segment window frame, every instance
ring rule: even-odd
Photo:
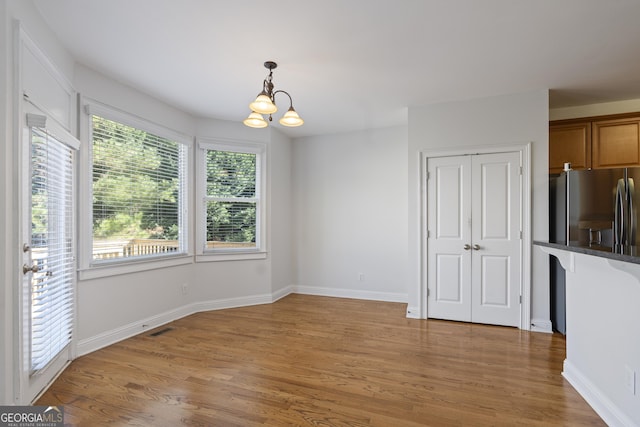
[[[84,107],[80,125],[82,140],[86,145],[86,149],[81,151],[80,161],[79,206],[80,215],[79,220],[80,235],[78,252],[79,268],[79,279],[83,280],[186,264],[191,263],[193,259],[191,232],[191,216],[188,208],[192,205],[192,193],[191,189],[193,156],[193,137],[162,126],[132,114],[87,98],[80,101]],[[92,197],[93,167],[93,119],[94,115],[174,141],[185,147],[185,156],[182,187],[185,194],[181,194],[180,221],[181,229],[180,233],[182,250],[177,253],[168,253],[151,257],[120,258],[95,262],[93,258],[93,210]]]
[[[197,148],[198,146],[196,173],[196,216],[197,220],[196,235],[196,262],[262,259],[267,258],[266,220],[267,192],[267,147],[265,143],[202,137],[197,139]],[[256,202],[256,248],[206,248],[207,218],[206,212],[207,194],[207,170],[206,166],[208,150],[226,151],[252,154],[256,154],[256,192],[255,196]]]

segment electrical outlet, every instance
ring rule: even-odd
[[[364,277],[365,279],[364,273],[359,273],[358,275],[358,279],[360,282],[364,282]]]
[[[629,366],[625,366],[625,387],[630,391],[632,395],[636,395],[636,375],[635,371],[630,368]]]
[[[181,286],[181,290],[183,295],[186,295],[188,292],[188,285],[187,283],[183,283]]]

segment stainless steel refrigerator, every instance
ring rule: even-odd
[[[640,168],[616,168],[579,171],[571,170],[550,178],[550,242],[551,242],[637,256],[637,249],[640,244],[640,234],[637,230],[638,224],[638,208],[640,204]],[[555,257],[551,257],[551,319],[555,330],[565,334],[565,273]]]
[[[640,168],[619,168],[577,171],[571,170],[551,178],[550,189],[551,229],[550,241],[571,246],[579,246],[613,252],[634,254],[635,248],[640,242],[640,235],[637,231],[638,219],[638,206],[640,202],[640,188],[636,191],[636,185],[640,185]]]

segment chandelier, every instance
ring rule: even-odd
[[[282,126],[293,127],[301,126],[304,122],[299,116],[293,107],[291,95],[283,90],[278,90],[274,91],[274,85],[272,82],[273,71],[277,66],[276,62],[268,61],[263,64],[269,71],[269,75],[263,80],[263,88],[261,92],[253,102],[249,104],[251,112],[248,118],[243,121],[245,125],[255,128],[263,128],[269,126],[263,115],[269,115],[269,121],[272,121],[272,114],[277,112],[278,108],[275,104],[275,95],[279,93],[284,93],[289,97],[290,105],[288,110],[279,121]]]

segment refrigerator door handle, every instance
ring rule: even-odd
[[[623,244],[624,234],[624,195],[625,187],[623,179],[619,179],[617,184],[615,201],[614,222],[614,242],[617,246]]]
[[[634,182],[633,178],[628,178],[626,187],[627,203],[628,228],[627,233],[627,240],[626,244],[631,245],[635,245],[636,239],[636,209],[634,205],[633,198],[635,193]]]

